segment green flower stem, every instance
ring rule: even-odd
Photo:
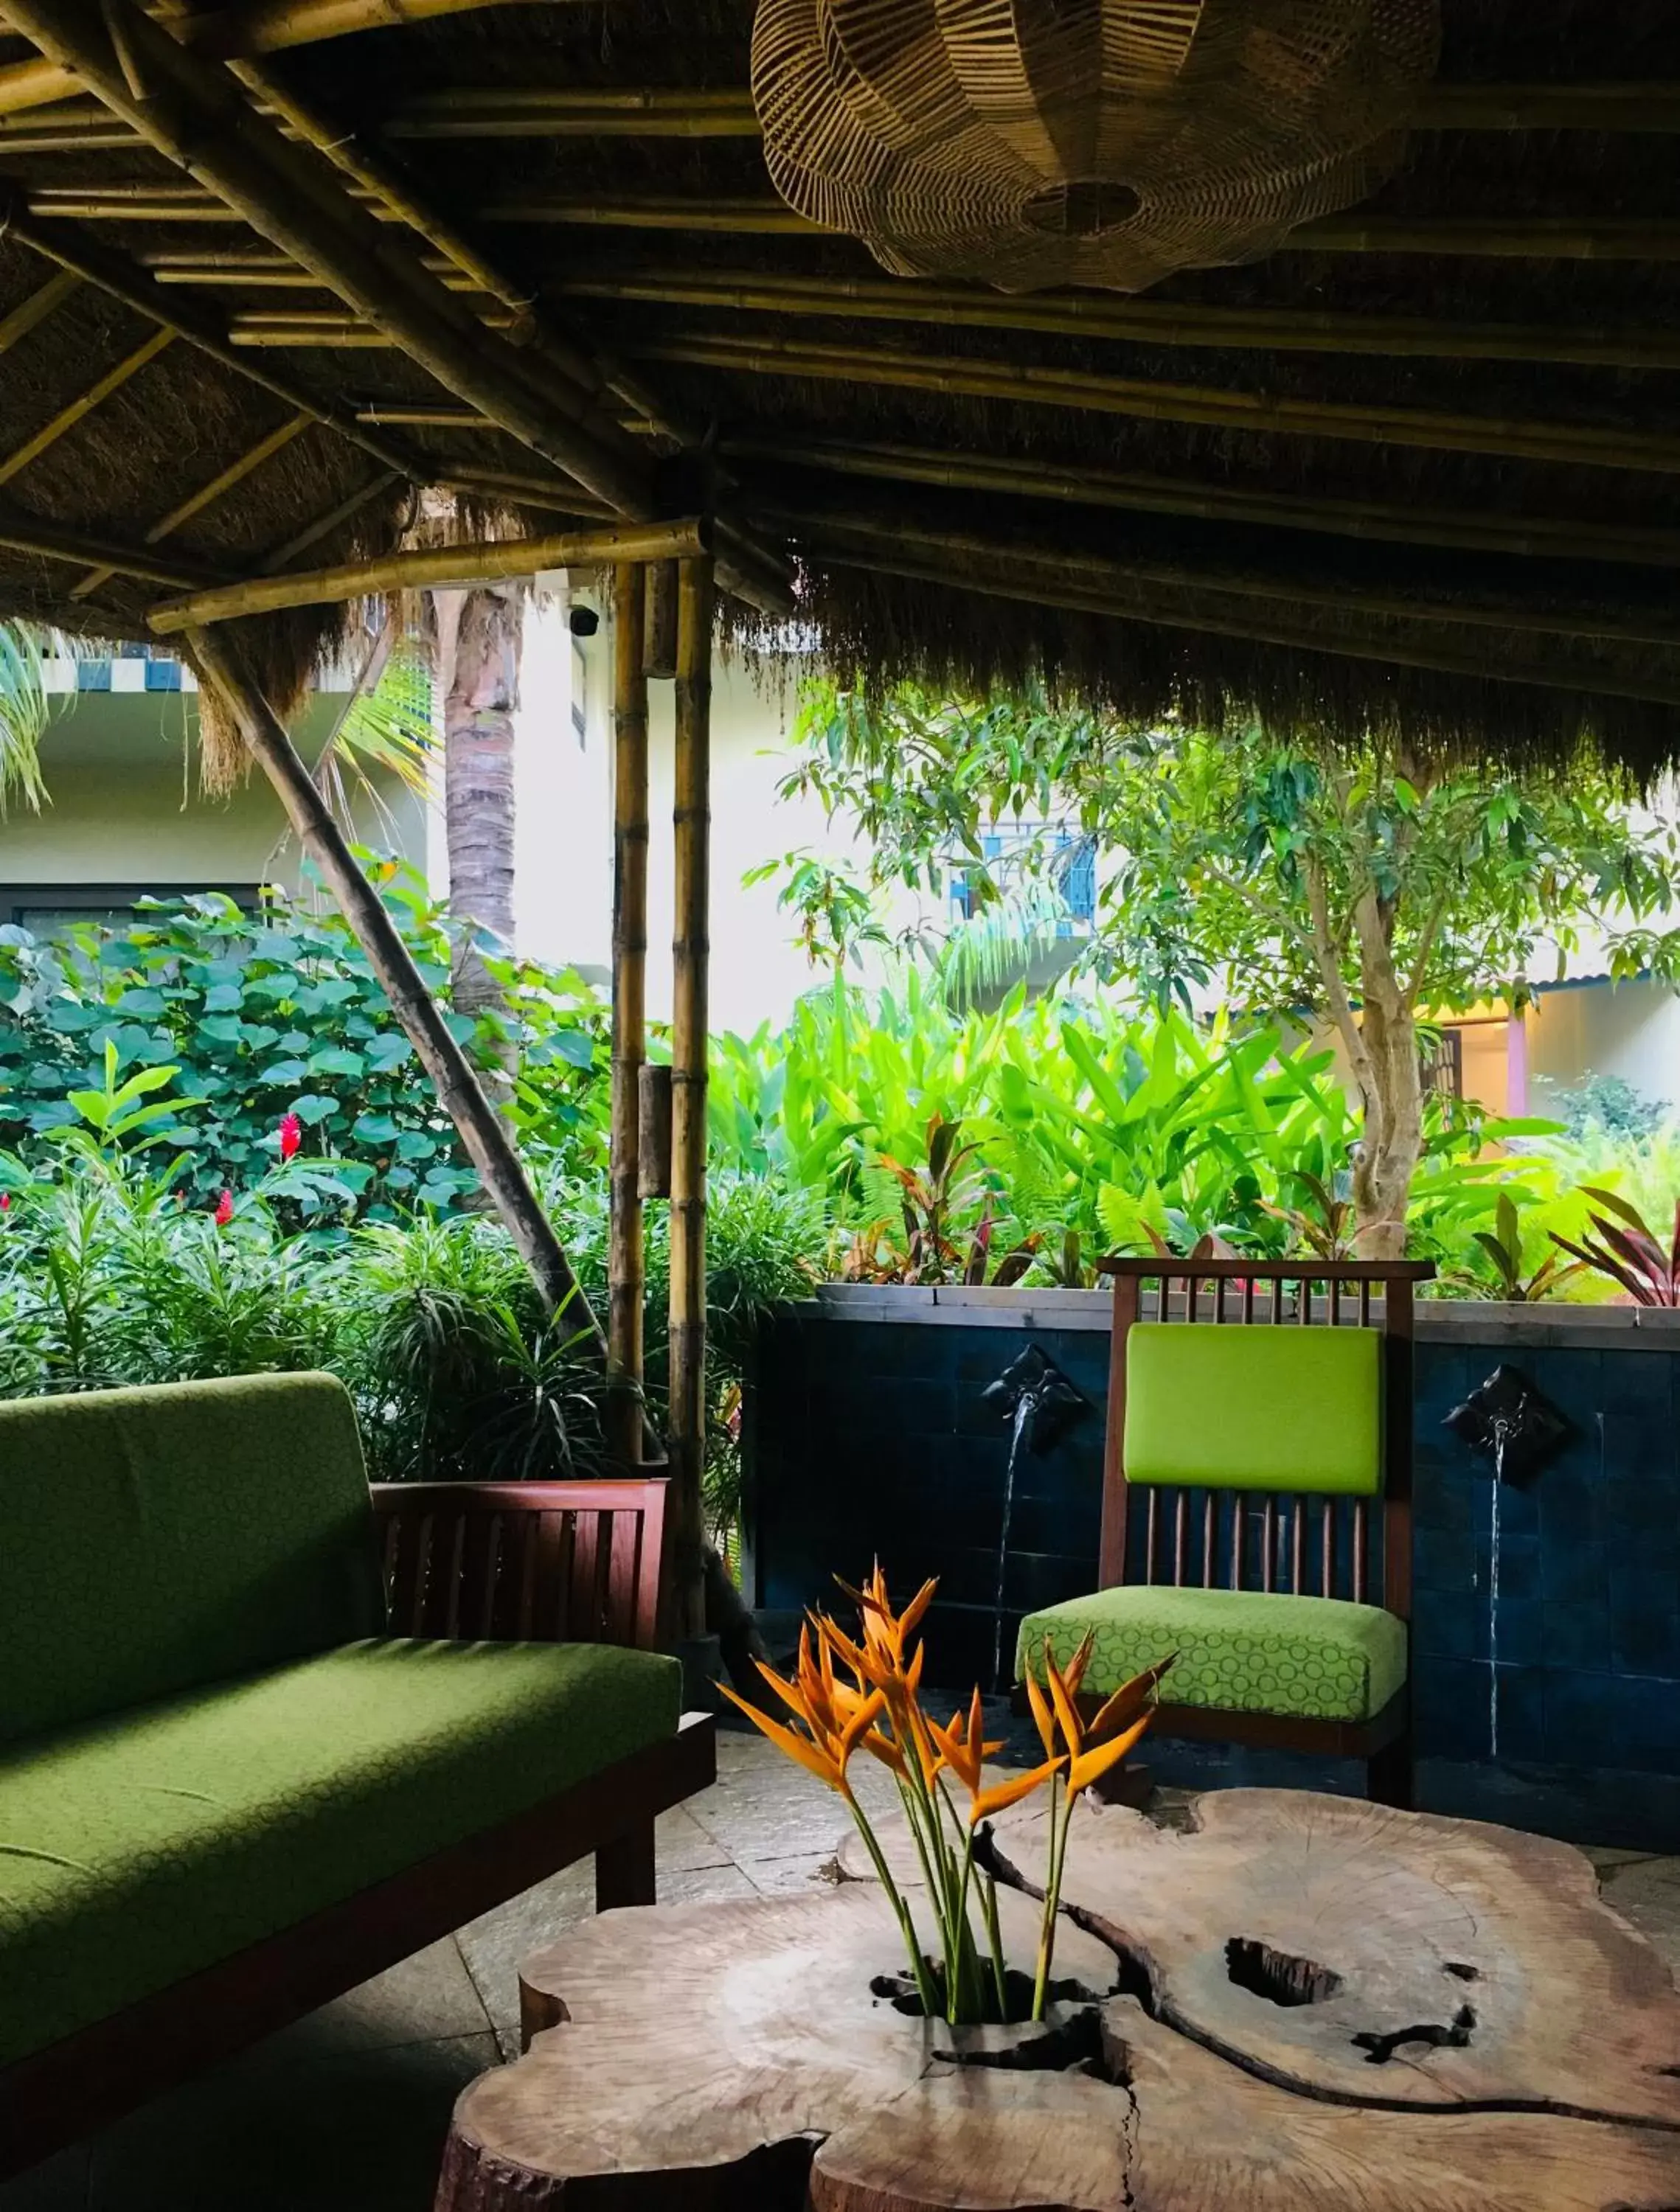
[[[1050,1781],[1050,1844],[1034,1991],[1032,2017],[1035,2021],[1043,2021],[1056,1941],[1065,1849],[1073,1800],[1070,1792],[1064,1797],[1059,1826],[1056,1803],[1057,1776],[1052,1775]]]
[[[997,1903],[996,1877],[988,1873],[983,1894],[989,1944],[1000,2021],[1006,2020],[1007,2015],[1007,1976]]]
[[[869,1853],[880,1884],[898,1917],[909,1958],[911,1972],[926,2016],[934,2017],[937,2006],[937,1992],[930,1969],[922,1950],[911,1914],[892,1876],[886,1858],[857,1799],[848,1791],[845,1797],[859,1832]]]

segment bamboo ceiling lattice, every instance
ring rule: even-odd
[[[752,46],[753,86],[771,179],[788,204],[809,220],[854,234],[895,275],[974,277],[1011,291],[1072,283],[1136,292],[1180,269],[1243,262],[1277,249],[1296,226],[1360,202],[1394,171],[1403,149],[1403,129],[1433,72],[1440,40],[1437,0],[760,0]]]

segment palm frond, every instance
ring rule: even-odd
[[[11,799],[19,799],[33,811],[38,811],[47,795],[40,758],[40,747],[54,710],[46,686],[44,661],[48,635],[25,623],[0,623],[0,817],[3,817]]]

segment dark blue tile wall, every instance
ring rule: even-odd
[[[1607,1843],[1680,1844],[1680,1440],[1677,1440],[1676,1357],[1666,1352],[1535,1348],[1514,1352],[1421,1342],[1416,1355],[1413,1677],[1420,1775],[1444,1808],[1533,1824]],[[955,1687],[989,1676],[1008,1435],[982,1392],[1029,1340],[1038,1344],[1087,1398],[1089,1411],[1058,1446],[1018,1466],[1002,1625],[1006,1674],[1021,1612],[1090,1589],[1096,1579],[1108,1340],[1102,1333],[826,1320],[790,1311],[768,1324],[747,1401],[746,1439],[756,1604],[780,1611],[827,1601],[833,1573],[861,1573],[878,1553],[895,1588],[941,1577],[928,1629],[929,1675]],[[1500,1495],[1497,1619],[1493,1607],[1493,1480],[1443,1424],[1446,1414],[1503,1358],[1547,1395],[1571,1424],[1567,1446],[1529,1489],[1504,1486]]]

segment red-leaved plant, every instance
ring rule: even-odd
[[[1579,1243],[1551,1231],[1554,1243],[1590,1267],[1618,1284],[1637,1303],[1647,1306],[1680,1307],[1680,1199],[1676,1203],[1672,1236],[1665,1247],[1634,1205],[1602,1188],[1585,1187],[1584,1194],[1598,1209],[1589,1216],[1590,1230]]]

